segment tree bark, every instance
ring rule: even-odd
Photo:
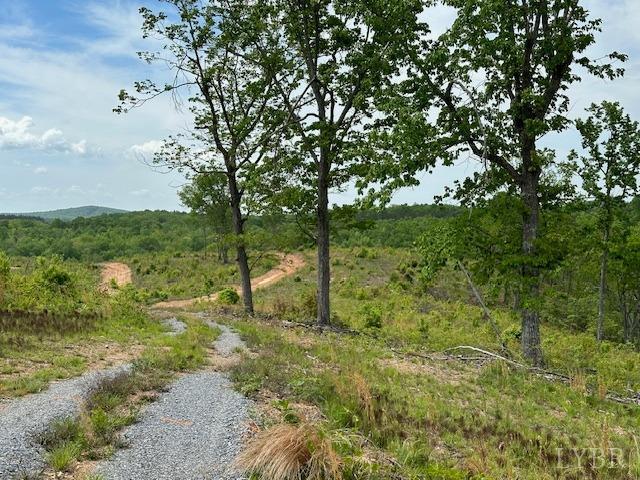
[[[606,280],[608,261],[608,248],[607,244],[609,235],[608,228],[605,232],[605,245],[602,253],[600,265],[599,297],[598,308],[598,316],[596,337],[598,342],[601,342],[604,338],[604,324],[605,308]]]
[[[317,229],[317,253],[318,257],[317,274],[317,323],[320,325],[328,325],[330,321],[330,264],[329,205],[328,200],[329,178],[329,169],[328,147],[322,147],[318,164],[318,182]]]
[[[604,338],[605,297],[606,296],[607,278],[608,259],[609,251],[609,241],[611,226],[612,213],[609,201],[604,201],[604,220],[603,225],[604,229],[603,236],[603,246],[600,265],[599,296],[598,303],[598,316],[596,334],[597,342],[601,342]],[[611,196],[611,189],[607,186],[606,197],[609,200]],[[607,180],[609,175],[607,170]],[[607,185],[610,183],[607,181]]]
[[[523,153],[523,164],[521,188],[521,195],[524,205],[523,223],[522,250],[524,257],[524,263],[522,271],[524,290],[527,294],[527,298],[522,310],[522,326],[521,339],[523,354],[534,366],[544,366],[544,361],[541,347],[539,323],[539,315],[535,303],[539,296],[539,269],[535,264],[536,242],[538,233],[539,219],[539,209],[538,188],[540,171],[531,167],[531,151]]]
[[[243,302],[246,313],[252,315],[254,311],[252,295],[250,271],[246,249],[243,238],[244,228],[244,220],[242,216],[241,205],[241,195],[236,181],[235,174],[228,174],[229,188],[232,218],[233,227],[236,237],[237,263],[241,278],[241,286]]]

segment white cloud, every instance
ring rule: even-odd
[[[50,152],[59,152],[72,153],[83,155],[87,152],[86,141],[83,140],[77,143],[69,142],[64,136],[61,130],[55,128],[51,128],[40,134],[32,132],[34,123],[32,118],[28,116],[23,116],[20,120],[14,121],[5,117],[0,117],[0,149],[25,149],[40,150]]]
[[[151,157],[160,150],[163,144],[163,141],[157,140],[151,140],[144,143],[131,146],[129,150],[132,153],[137,156],[141,156],[147,158]]]
[[[147,189],[142,189],[138,190],[135,190],[130,192],[131,195],[136,196],[146,196],[151,192]]]
[[[44,174],[48,172],[48,168],[43,166],[39,166],[34,169],[34,173],[38,175],[40,174]]]

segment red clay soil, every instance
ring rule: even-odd
[[[100,291],[110,292],[112,290],[111,285],[113,279],[117,286],[123,286],[132,282],[132,272],[127,264],[116,262],[107,262],[101,264],[101,274]]]
[[[277,282],[284,278],[293,274],[305,265],[304,258],[298,254],[287,254],[281,256],[281,262],[277,267],[262,275],[252,279],[252,290],[264,288]],[[189,299],[159,302],[153,305],[153,308],[186,308],[198,302],[212,302],[217,300],[219,294],[215,293],[210,295]],[[241,295],[241,287],[236,285],[233,288]]]

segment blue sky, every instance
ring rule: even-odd
[[[162,98],[126,115],[112,114],[118,91],[143,78],[164,79],[169,73],[158,66],[150,67],[139,61],[134,52],[154,47],[141,39],[138,9],[142,4],[156,6],[156,1],[114,0],[0,0],[0,212],[44,210],[91,204],[131,209],[179,209],[176,190],[184,181],[179,175],[154,173],[142,160],[168,135],[188,128],[189,116],[174,105],[170,98]],[[640,119],[640,103],[637,92],[640,83],[640,0],[590,0],[585,2],[595,15],[604,19],[604,31],[591,55],[597,57],[615,49],[630,54],[626,78],[613,82],[589,79],[572,89],[572,115],[579,115],[591,102],[606,99],[619,100],[634,117]],[[399,191],[393,203],[429,202],[454,180],[472,172],[476,166],[471,160],[462,159],[456,167],[437,169],[433,175],[423,174],[421,187]],[[562,155],[579,141],[574,133],[568,132],[544,140]],[[439,9],[428,13],[433,30],[443,29],[451,19],[449,11]],[[333,194],[333,202],[350,201],[353,192]]]

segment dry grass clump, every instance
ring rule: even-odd
[[[245,450],[236,461],[236,465],[245,472],[256,475],[260,480],[338,480],[342,478],[342,460],[333,447],[330,439],[325,436],[316,426],[306,423],[297,425],[283,424],[272,427],[256,435],[250,442]]]

